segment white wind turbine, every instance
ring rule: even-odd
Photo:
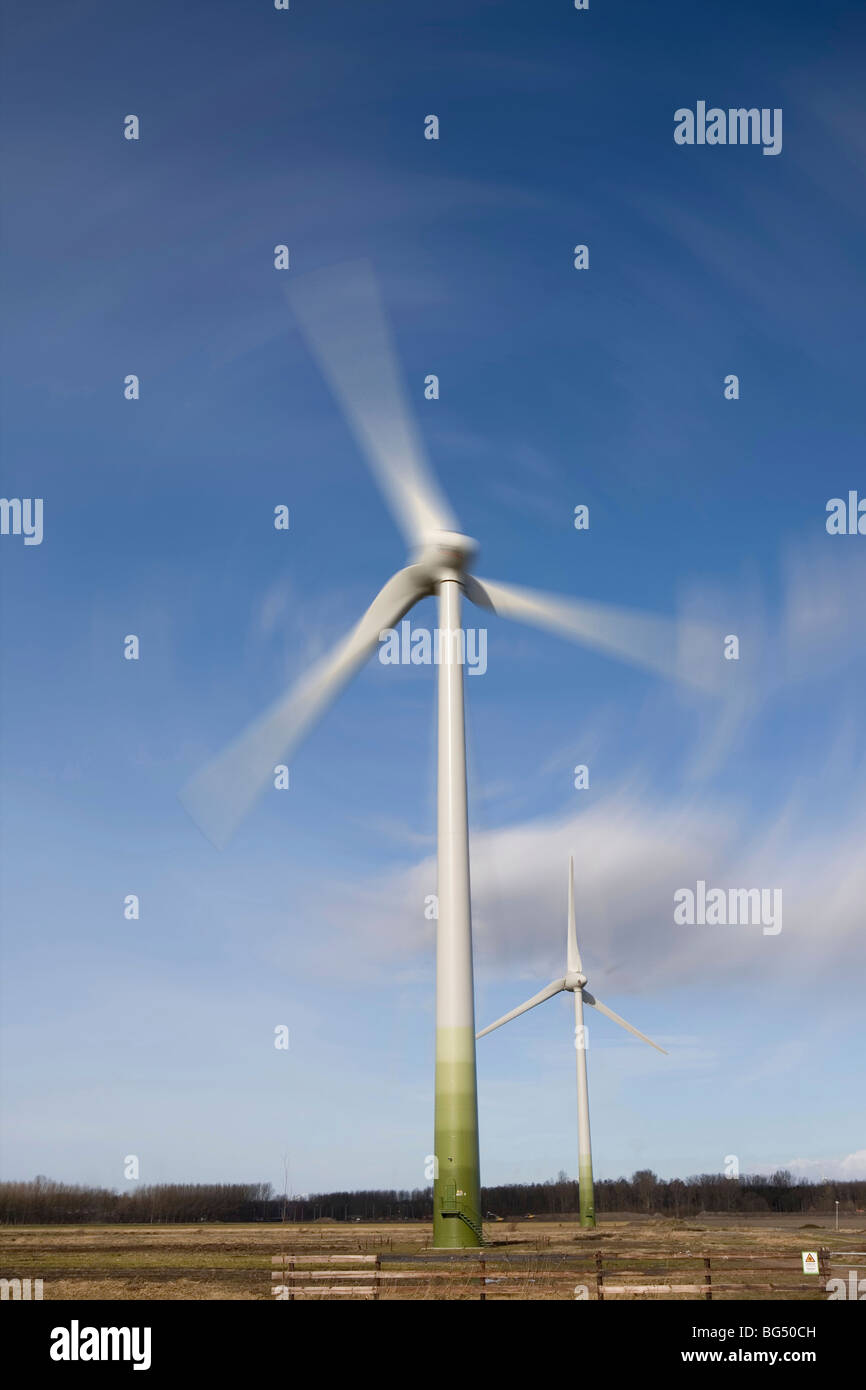
[[[567,975],[552,982],[537,994],[478,1033],[476,1037],[481,1037],[561,992],[566,991],[573,993],[575,1020],[574,1044],[576,1051],[580,1220],[583,1227],[595,1227],[595,1218],[586,1057],[588,1042],[582,1005],[589,1004],[631,1033],[667,1056],[664,1050],[584,989],[588,979],[584,973],[577,942],[575,916],[573,872],[573,858],[569,858],[567,948]]]
[[[438,916],[437,929],[434,1244],[443,1248],[482,1242],[477,1118],[475,1040],[463,687],[459,650],[462,595],[492,612],[545,628],[663,675],[682,678],[704,688],[712,686],[707,673],[719,664],[703,628],[594,603],[558,598],[474,577],[468,572],[477,544],[461,532],[427,465],[409,415],[374,276],[364,261],[316,271],[296,280],[287,294],[308,346],[335,395],[410,548],[410,564],[390,577],[353,629],[186,786],[180,797],[204,833],[221,848],[293,749],[375,649],[381,632],[394,626],[420,599],[436,594],[442,656],[438,668]]]

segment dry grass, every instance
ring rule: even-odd
[[[0,1273],[8,1277],[43,1277],[45,1299],[102,1300],[273,1300],[271,1273],[273,1256],[291,1253],[315,1255],[361,1253],[410,1256],[430,1251],[431,1228],[424,1224],[289,1224],[154,1226],[0,1227]],[[803,1291],[799,1256],[802,1249],[826,1247],[839,1251],[866,1249],[866,1225],[861,1214],[835,1232],[831,1221],[814,1216],[737,1218],[722,1215],[683,1220],[626,1216],[604,1218],[596,1231],[583,1231],[572,1221],[486,1222],[486,1299],[573,1299],[575,1286],[586,1283],[595,1296],[594,1251],[603,1252],[606,1283],[631,1282],[703,1284],[703,1258],[712,1258],[714,1283],[734,1283],[745,1277],[792,1287],[745,1292],[747,1297],[782,1299],[821,1296],[817,1280]],[[478,1266],[456,1266],[449,1281],[443,1265],[415,1265],[387,1260],[384,1271],[422,1274],[424,1278],[384,1284],[382,1300],[478,1299],[481,1291]],[[563,1252],[594,1257],[561,1271],[559,1278],[551,1279],[549,1257]],[[749,1254],[784,1261],[782,1272],[758,1273],[759,1261],[744,1261]],[[527,1257],[509,1268],[514,1278],[494,1283],[508,1268],[496,1261],[505,1254]],[[744,1295],[720,1290],[715,1297],[730,1298]],[[659,1262],[675,1255],[685,1257],[664,1266]]]

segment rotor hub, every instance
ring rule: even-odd
[[[571,991],[584,987],[587,983],[587,978],[583,973],[570,971],[565,978],[565,989]]]
[[[475,540],[459,532],[439,531],[431,534],[424,542],[418,561],[422,565],[429,570],[432,579],[439,580],[446,578],[462,577],[477,554],[479,546]]]

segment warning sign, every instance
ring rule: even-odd
[[[818,1252],[810,1251],[802,1251],[803,1272],[807,1274],[819,1274],[819,1267]]]

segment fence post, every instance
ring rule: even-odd
[[[598,1250],[595,1257],[596,1269],[597,1295],[598,1302],[604,1301],[603,1280],[604,1276],[603,1272],[602,1253]]]
[[[294,1276],[295,1266],[294,1255],[288,1258],[288,1278],[289,1290],[288,1301],[294,1301]]]
[[[486,1301],[486,1278],[485,1274],[486,1268],[486,1262],[483,1256],[479,1256],[480,1274],[480,1286],[481,1290],[480,1295],[480,1301]]]
[[[379,1276],[381,1272],[381,1255],[377,1253],[374,1266],[374,1278],[375,1284],[374,1301],[378,1301],[380,1297],[381,1280]]]
[[[711,1261],[709,1256],[704,1258],[706,1292],[705,1297],[706,1301],[712,1301],[711,1270]]]

